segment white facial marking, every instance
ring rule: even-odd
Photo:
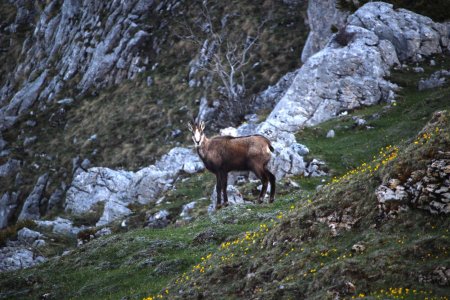
[[[195,128],[193,132],[193,136],[192,138],[196,147],[199,147],[202,141],[203,134],[196,128]]]

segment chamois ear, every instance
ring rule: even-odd
[[[203,131],[205,128],[205,122],[203,121],[201,121],[200,126],[201,130]]]
[[[193,132],[193,128],[191,123],[189,121],[187,125],[189,131]]]

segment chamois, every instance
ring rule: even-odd
[[[210,139],[204,135],[205,122],[194,122],[188,124],[188,128],[192,133],[192,137],[197,152],[207,169],[216,175],[217,185],[216,183],[217,201],[216,210],[222,207],[221,195],[223,194],[224,206],[228,206],[227,187],[228,172],[233,171],[252,171],[261,181],[263,186],[258,199],[258,203],[261,203],[266,193],[269,180],[271,186],[269,203],[274,202],[275,188],[275,177],[267,168],[268,163],[274,150],[269,140],[261,135],[254,135],[238,137],[226,136],[217,136]]]

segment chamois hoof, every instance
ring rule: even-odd
[[[269,203],[273,203],[274,201],[274,199],[269,199]]]
[[[228,207],[229,205],[228,201],[227,203],[226,201],[223,205],[223,207]]]
[[[216,206],[216,210],[218,210],[222,208],[222,204],[217,204]]]
[[[259,199],[255,202],[258,204],[262,204],[264,202],[260,199]]]

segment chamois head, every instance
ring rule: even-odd
[[[202,120],[200,123],[195,122],[194,121],[192,125],[189,121],[188,125],[188,129],[192,132],[192,139],[196,148],[200,147],[205,138],[204,132],[205,124]]]

